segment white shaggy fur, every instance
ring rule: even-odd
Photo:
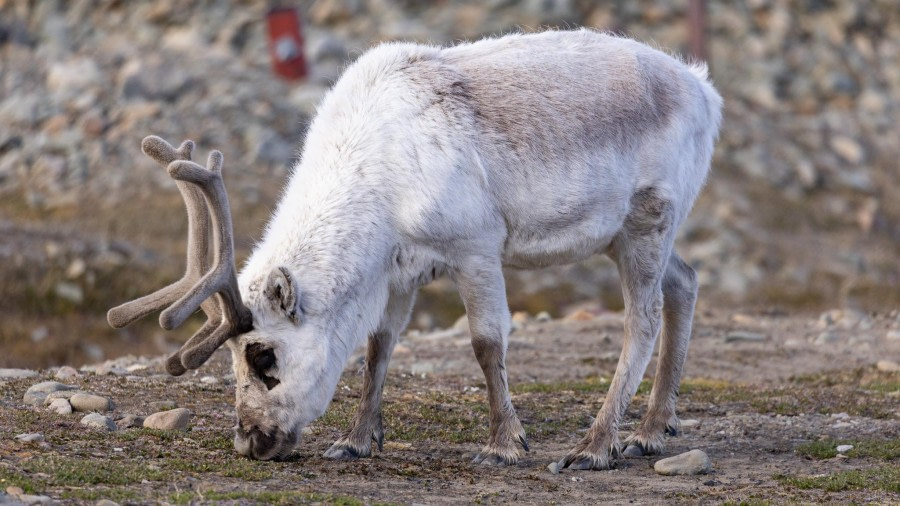
[[[721,99],[707,80],[705,66],[689,65],[632,40],[581,30],[507,36],[446,48],[409,44],[385,44],[370,50],[352,64],[325,98],[309,130],[302,155],[266,232],[239,276],[240,291],[253,314],[255,330],[229,342],[236,367],[239,429],[284,434],[272,448],[258,448],[238,431],[237,450],[257,458],[281,457],[293,448],[301,428],[325,412],[350,353],[369,337],[369,363],[362,403],[350,433],[335,444],[326,456],[343,459],[370,455],[372,440],[381,441],[380,391],[396,336],[406,325],[417,287],[446,272],[456,281],[468,311],[476,355],[485,372],[492,415],[491,439],[476,461],[491,464],[516,462],[516,444],[528,445],[510,402],[504,363],[509,322],[501,266],[532,268],[581,260],[597,253],[608,254],[619,264],[626,301],[626,344],[608,398],[589,436],[563,463],[577,468],[605,468],[618,447],[616,427],[643,374],[663,319],[665,326],[661,367],[643,434],[628,442],[646,451],[659,451],[662,431],[675,426],[674,400],[688,339],[696,289],[693,273],[671,250],[675,232],[688,213],[706,177],[721,115]],[[281,381],[269,391],[247,363],[245,351],[252,342],[274,349],[276,364],[264,374]],[[294,295],[291,309],[274,304],[264,293],[274,270],[285,267]],[[290,309],[300,316],[293,321],[285,316]]]

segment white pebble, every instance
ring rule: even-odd
[[[92,428],[101,429],[108,431],[116,431],[116,424],[109,418],[103,415],[96,413],[90,413],[82,418],[80,422],[81,424]]]
[[[672,475],[692,475],[708,473],[711,469],[711,463],[709,458],[705,452],[695,449],[676,456],[667,458],[657,461],[654,465],[654,469],[658,474],[671,476]]]
[[[169,430],[183,430],[187,429],[191,416],[190,410],[183,408],[176,408],[171,410],[154,413],[146,418],[143,425],[146,428]]]
[[[58,399],[53,399],[49,405],[49,409],[54,412],[61,415],[67,415],[73,413],[72,407],[68,400],[64,398],[56,398]]]
[[[216,384],[220,381],[215,377],[211,376],[205,376],[200,379],[201,383],[208,384]]]
[[[844,453],[853,449],[855,447],[852,445],[837,445],[836,450],[840,453]]]
[[[44,441],[44,436],[39,433],[23,433],[25,434],[20,434],[15,437],[15,439],[21,442],[26,443],[40,443]]]

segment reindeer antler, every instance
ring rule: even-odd
[[[252,314],[243,304],[237,284],[234,262],[233,232],[228,200],[221,174],[223,155],[218,151],[211,151],[206,168],[192,161],[190,156],[194,146],[193,141],[185,141],[177,150],[165,140],[155,136],[148,136],[142,142],[143,152],[167,168],[184,200],[188,217],[188,236],[186,272],[180,280],[153,293],[111,309],[107,315],[111,327],[120,328],[169,305],[160,315],[160,325],[168,331],[180,325],[198,308],[202,308],[208,319],[204,326],[167,360],[166,367],[169,373],[176,376],[201,366],[228,339],[252,329]],[[209,255],[210,224],[212,228],[213,249],[211,266]]]

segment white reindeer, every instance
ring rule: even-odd
[[[467,311],[475,355],[485,375],[490,412],[490,438],[474,462],[495,465],[516,464],[519,444],[528,450],[525,433],[510,400],[505,361],[510,321],[501,267],[533,268],[578,261],[601,252],[618,264],[625,300],[625,344],[604,403],[586,436],[560,463],[574,469],[607,469],[620,449],[618,426],[648,364],[657,335],[663,330],[659,363],[646,416],[626,442],[628,455],[660,452],[664,434],[677,431],[675,402],[690,335],[697,288],[694,271],[673,252],[674,238],[705,180],[721,118],[721,100],[702,65],[688,65],[635,41],[585,30],[512,35],[446,48],[409,44],[383,44],[367,52],[351,65],[324,99],[308,132],[304,152],[260,243],[236,279],[227,196],[221,178],[222,154],[213,151],[207,169],[190,161],[190,140],[177,150],[158,137],[145,138],[142,150],[167,167],[186,200],[190,225],[187,275],[173,286],[109,311],[109,321],[116,328],[171,304],[160,316],[162,328],[175,328],[201,305],[210,321],[166,363],[172,375],[199,367],[225,341],[231,349],[236,380],[236,451],[256,459],[283,458],[297,445],[302,428],[324,413],[351,352],[368,337],[367,361],[361,401],[350,430],[324,456],[339,459],[371,456],[373,442],[382,447],[381,395],[390,356],[399,334],[407,324],[417,288],[445,272],[456,282]]]

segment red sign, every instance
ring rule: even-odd
[[[267,14],[268,43],[274,73],[285,79],[294,80],[305,78],[307,73],[304,52],[304,44],[301,32],[300,20],[296,8],[273,8]]]

